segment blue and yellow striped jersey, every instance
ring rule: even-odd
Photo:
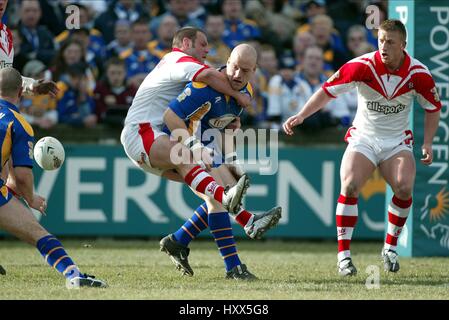
[[[1,156],[1,167],[3,168],[7,161],[11,159],[14,167],[19,166],[33,167],[33,151],[34,133],[31,126],[19,112],[17,107],[6,100],[0,99],[0,134]]]
[[[189,130],[190,135],[196,135],[201,138],[205,130],[213,128],[214,129],[222,130],[237,117],[241,114],[243,110],[234,99],[221,93],[201,82],[192,82],[187,84],[183,92],[177,98],[172,100],[169,104],[169,108],[186,122],[185,123]],[[250,83],[239,91],[249,94],[252,98],[252,89]],[[164,127],[164,131],[169,133],[168,127]]]

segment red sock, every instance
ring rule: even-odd
[[[195,166],[184,178],[185,182],[191,187],[195,190],[209,197],[213,198],[222,204],[222,200],[224,192],[224,188],[216,183],[213,177],[203,170],[200,166]]]
[[[358,217],[358,211],[357,204],[358,198],[352,198],[341,195],[339,195],[336,211],[336,219],[338,247],[338,262],[345,258],[350,257],[350,246],[352,238],[353,231],[357,221]]]
[[[412,198],[406,200],[402,200],[398,198],[394,195],[389,205],[388,210],[388,228],[384,248],[389,249],[395,251],[396,249],[398,238],[402,230],[410,211],[410,209],[412,202]]]
[[[253,217],[253,214],[249,212],[242,208],[241,208],[237,215],[236,214],[235,220],[237,223],[243,227],[245,227],[250,219]]]

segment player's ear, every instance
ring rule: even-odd
[[[18,92],[18,99],[20,100],[23,94],[23,88],[21,85]]]

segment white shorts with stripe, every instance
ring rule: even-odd
[[[413,145],[414,143],[412,131],[406,130],[403,135],[396,138],[386,139],[382,139],[375,137],[361,134],[355,127],[350,127],[346,133],[345,140],[348,144],[346,151],[353,151],[361,153],[365,156],[377,167],[382,162],[392,157],[403,150],[413,153]]]
[[[149,158],[150,149],[154,141],[159,137],[167,134],[163,132],[149,123],[142,123],[138,124],[128,124],[123,128],[120,139],[128,158],[138,167],[147,172],[160,176],[165,170],[152,167]]]

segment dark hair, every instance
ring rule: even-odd
[[[178,48],[182,47],[182,42],[184,38],[187,38],[195,42],[198,31],[206,35],[204,31],[198,28],[194,27],[184,27],[176,31],[176,32],[173,38],[172,47],[174,48]]]
[[[397,31],[402,35],[404,42],[406,41],[407,37],[407,32],[405,26],[400,20],[393,19],[389,19],[384,21],[380,24],[379,30],[390,31]]]
[[[126,65],[125,61],[117,57],[113,57],[109,59],[108,59],[105,64],[105,70],[107,70],[110,66],[114,65],[118,65],[124,67],[126,70]]]
[[[53,79],[54,81],[58,81],[60,80],[60,76],[65,72],[68,66],[65,63],[63,55],[65,51],[70,45],[74,44],[78,45],[81,49],[81,62],[82,62],[86,63],[85,58],[85,54],[83,45],[79,40],[70,38],[68,40],[63,43],[56,56],[53,61],[51,70],[52,72]]]
[[[137,25],[144,25],[148,26],[148,29],[150,29],[149,26],[149,21],[148,19],[144,17],[141,17],[139,18],[133,22],[131,24],[131,28],[135,27]]]

